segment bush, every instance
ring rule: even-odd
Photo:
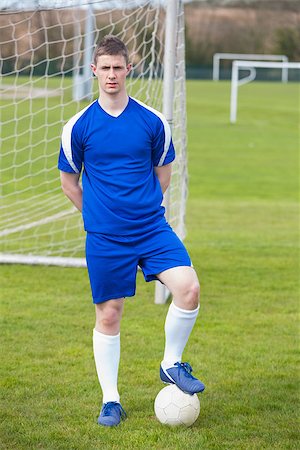
[[[275,36],[276,42],[274,52],[286,55],[290,59],[288,60],[299,61],[300,59],[300,48],[299,44],[300,40],[300,29],[290,28],[280,28],[276,30]]]

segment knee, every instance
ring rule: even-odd
[[[182,298],[183,304],[183,309],[192,310],[196,309],[198,307],[200,299],[200,285],[198,281],[194,281],[187,286],[186,285],[185,294]]]
[[[96,330],[102,332],[109,334],[112,333],[118,332],[120,325],[121,318],[122,314],[122,307],[114,305],[110,305],[112,306],[107,305],[104,309],[97,310],[96,317]]]
[[[98,316],[96,320],[97,324],[97,326],[108,328],[114,327],[119,324],[120,320],[120,316],[117,311],[113,310],[107,310],[109,311],[105,311],[105,313]]]

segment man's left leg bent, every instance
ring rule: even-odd
[[[169,289],[173,296],[173,301],[170,306],[167,315],[165,325],[165,345],[164,358],[161,364],[160,375],[163,382],[170,383],[174,383],[181,389],[191,394],[197,392],[201,392],[206,388],[202,382],[191,375],[192,369],[188,363],[181,363],[182,354],[197,318],[199,309],[200,285],[195,271],[192,267],[186,266],[178,266],[167,270],[157,275],[157,278]]]

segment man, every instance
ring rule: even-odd
[[[158,280],[167,286],[174,298],[169,308],[165,325],[165,352],[160,368],[160,377],[163,382],[176,384],[182,390],[191,394],[204,391],[204,383],[192,376],[190,364],[181,362],[181,357],[199,311],[199,283],[186,249],[166,221],[161,203],[171,178],[171,164],[175,156],[169,125],[160,113],[127,95],[125,81],[131,69],[127,49],[123,42],[114,36],[107,36],[97,45],[91,70],[98,80],[99,98],[70,119],[63,129],[59,162],[62,188],[65,194],[82,213],[86,233],[86,257],[93,299],[96,312],[96,324],[93,333],[93,346],[96,368],[103,395],[103,403],[98,422],[101,426],[116,426],[127,416],[121,405],[117,384],[120,355],[120,324],[125,297],[134,296],[135,290],[137,267],[141,267],[146,281]],[[83,164],[82,189],[79,182]]]

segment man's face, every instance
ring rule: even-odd
[[[125,90],[125,85],[126,77],[129,73],[131,69],[131,64],[126,65],[126,59],[121,55],[103,55],[98,57],[97,65],[91,64],[92,71],[98,80],[99,90],[112,95],[116,94]]]

